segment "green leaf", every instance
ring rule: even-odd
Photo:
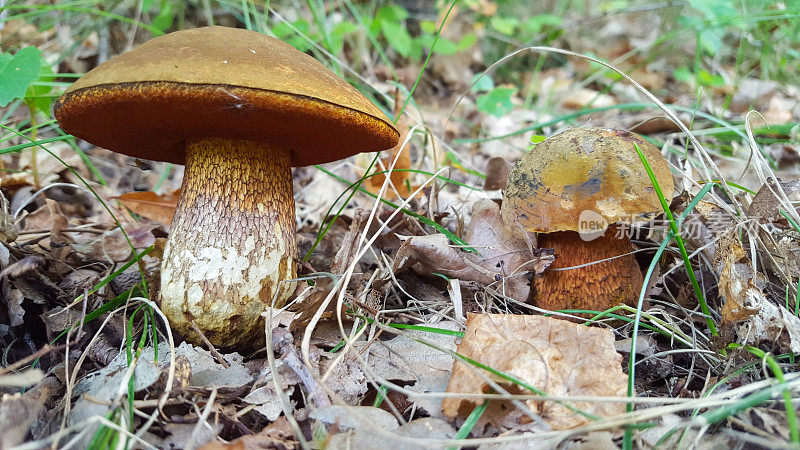
[[[0,53],[0,107],[5,106],[15,99],[24,97],[27,89],[34,81],[38,79],[43,58],[40,50],[34,47],[25,47],[12,56],[6,53]]]
[[[39,74],[38,79],[29,86],[25,93],[25,102],[28,107],[41,111],[46,114],[49,114],[51,104],[53,100],[53,96],[49,95],[52,91],[52,85],[40,84],[36,83],[49,83],[54,81],[57,75],[53,73],[52,69],[49,64],[44,63],[41,67]]]
[[[502,34],[510,36],[514,34],[516,30],[519,25],[519,21],[514,18],[508,18],[496,15],[491,19],[490,24],[492,28]]]
[[[431,34],[435,34],[438,29],[438,25],[434,21],[426,20],[422,20],[419,22],[420,30],[424,33]]]
[[[470,90],[473,92],[484,92],[492,90],[495,86],[493,80],[491,76],[487,74],[479,79],[478,78],[481,74],[477,74],[472,77],[471,83],[475,83]],[[478,80],[476,84],[476,79]]]
[[[174,4],[172,0],[162,0],[160,6],[160,11],[153,19],[151,25],[159,30],[164,31],[168,30],[173,24],[175,14],[174,11]]]
[[[412,38],[406,29],[400,24],[400,23],[387,21],[381,23],[381,29],[384,37],[390,45],[393,48],[402,56],[406,58],[411,54],[412,48]]]
[[[550,14],[538,14],[531,17],[522,24],[522,29],[529,35],[534,36],[539,34],[545,27],[557,27],[562,24],[562,19],[558,16]]]
[[[331,31],[330,37],[332,49],[329,49],[336,54],[341,53],[344,43],[344,37],[355,32],[359,31],[359,27],[355,23],[347,21],[343,21],[336,24]]]
[[[702,68],[696,75],[697,81],[699,84],[707,86],[718,87],[724,86],[726,83],[724,77],[718,74],[712,74]]]
[[[546,136],[533,134],[535,135],[533,135],[531,136],[530,143],[534,145],[544,141],[545,139],[546,141]]]
[[[496,87],[486,94],[479,95],[476,99],[478,110],[496,117],[501,117],[513,110],[513,103],[511,98],[517,89],[513,87],[502,87]]]
[[[457,45],[457,51],[461,52],[467,49],[473,45],[477,42],[477,36],[473,33],[468,33],[463,36],[459,41]]]
[[[301,19],[294,22],[290,25],[283,22],[278,23],[271,27],[270,30],[276,37],[288,43],[300,51],[305,52],[311,48],[311,44],[299,35],[299,32],[313,39],[316,37],[310,32],[310,24],[306,21]],[[294,27],[297,31],[291,28]]]
[[[380,8],[375,14],[375,20],[382,22],[392,22],[396,23],[401,22],[408,18],[409,14],[404,8],[398,5],[393,4],[389,4]]]
[[[694,76],[688,68],[684,67],[679,67],[673,72],[673,76],[677,82],[690,83],[694,80]]]
[[[437,42],[435,36],[430,34],[423,34],[414,39],[421,46],[430,49],[435,41],[436,45],[434,49],[434,53],[440,55],[452,55],[458,53],[458,47],[456,43],[440,36]]]

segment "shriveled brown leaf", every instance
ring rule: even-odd
[[[716,255],[718,263],[721,267],[718,287],[720,295],[725,301],[722,308],[721,313],[723,323],[732,323],[744,321],[757,313],[759,308],[755,307],[758,298],[763,296],[762,292],[754,282],[754,275],[748,263],[739,261],[746,261],[746,255],[737,237],[732,233],[728,233],[720,239],[717,246]]]
[[[41,381],[36,387],[22,394],[4,394],[0,399],[0,448],[10,448],[24,441],[31,427],[35,422],[41,409],[46,401],[52,396],[56,395],[61,386],[57,378],[51,376]]]
[[[467,243],[480,252],[480,255],[462,251],[450,245],[446,236],[441,234],[413,237],[405,241],[397,252],[394,264],[395,271],[411,267],[421,273],[438,272],[452,278],[494,286],[510,297],[523,302],[527,300],[530,292],[530,284],[526,274],[530,271],[540,274],[553,260],[552,255],[542,255],[532,248],[526,235],[506,226],[501,219],[498,204],[486,199],[474,202],[472,218],[465,236]]]
[[[160,195],[151,191],[126,193],[112,198],[117,200],[123,205],[132,211],[144,217],[168,226],[171,225],[174,214],[177,207],[177,203],[181,189],[178,189],[173,192]]]
[[[518,378],[550,395],[601,396],[625,396],[627,377],[621,369],[621,355],[614,349],[614,338],[611,330],[584,326],[569,321],[539,316],[491,314],[468,314],[466,333],[457,351],[461,355]],[[560,430],[580,426],[590,421],[586,417],[570,410],[561,403],[527,400],[527,406],[553,428]],[[476,371],[481,370],[457,359],[453,366],[452,374],[447,393],[483,393],[490,387]],[[611,417],[625,412],[625,403],[574,401],[569,406],[602,417]],[[463,415],[480,403],[480,399],[449,397],[443,401],[443,411],[450,416]],[[482,373],[507,388],[512,386],[509,381],[485,371]],[[518,393],[522,388],[515,385],[512,390]]]
[[[484,190],[491,191],[505,189],[507,180],[513,165],[501,157],[495,156],[489,159],[487,163],[486,173],[486,177],[484,181]]]
[[[719,275],[719,295],[725,300],[721,312],[723,324],[737,323],[737,334],[742,338],[739,342],[744,345],[757,345],[764,342],[776,344],[781,348],[795,352],[800,351],[800,319],[784,306],[770,301],[764,292],[767,281],[765,276],[758,272],[753,272],[751,263],[735,232],[731,230],[728,234],[722,236],[716,246],[714,263]]]
[[[95,260],[120,262],[126,260],[131,254],[132,248],[144,248],[154,244],[156,239],[152,231],[159,226],[151,223],[132,223],[125,226],[125,234],[118,228],[107,231],[100,235],[89,235],[87,241],[69,244],[76,252],[84,256]]]
[[[779,179],[768,178],[765,184],[764,183],[753,198],[747,210],[747,214],[750,219],[755,219],[762,223],[769,222],[777,225],[783,220],[780,211],[783,207],[780,200],[776,195],[779,191],[779,186],[790,200],[797,200],[795,194],[800,192],[800,181],[796,180],[785,182]]]

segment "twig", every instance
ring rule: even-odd
[[[201,339],[208,347],[211,353],[220,363],[224,368],[229,368],[230,366],[224,358],[216,349],[213,345],[205,336],[192,319],[190,322],[195,332],[199,335]]]
[[[36,359],[41,357],[53,351],[60,351],[66,348],[67,344],[62,344],[57,346],[53,346],[46,344],[37,351],[8,366],[0,368],[0,375],[3,375],[7,373],[15,370],[25,365],[29,362]]]

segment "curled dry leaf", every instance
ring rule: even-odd
[[[123,205],[135,213],[152,220],[167,226],[171,225],[176,208],[180,192],[180,188],[173,192],[160,195],[151,191],[126,193],[112,198],[117,200]]]
[[[733,233],[727,233],[721,237],[717,244],[715,254],[720,275],[718,286],[720,295],[725,301],[722,308],[721,313],[723,323],[732,323],[744,321],[757,313],[759,300],[764,295],[760,288],[755,284],[755,275],[752,270],[739,240]]]
[[[437,272],[452,278],[468,281],[473,281],[486,285],[493,285],[510,297],[523,302],[527,300],[530,292],[530,283],[527,277],[529,270],[538,274],[553,262],[553,256],[548,254],[539,254],[538,250],[533,249],[525,233],[518,232],[505,225],[501,219],[499,207],[491,200],[481,199],[473,204],[472,218],[464,239],[481,254],[467,253],[449,245],[446,235],[438,234],[411,237],[403,243],[397,253],[394,264],[395,272],[409,267],[421,273]]]
[[[570,396],[625,396],[627,377],[621,369],[621,355],[614,349],[614,339],[611,330],[585,326],[559,319],[537,316],[490,314],[468,314],[466,332],[457,352],[461,355],[513,376],[550,395]],[[527,400],[526,405],[554,429],[561,430],[576,427],[587,423],[589,419],[567,408],[564,404],[548,401]],[[484,393],[490,386],[477,371],[483,370],[457,359],[454,366],[447,393]],[[609,417],[624,413],[625,403],[576,401],[568,403],[574,408],[601,417]],[[481,399],[449,397],[443,401],[443,411],[450,416],[463,415],[481,403]],[[482,373],[513,392],[522,392],[523,388],[488,372]]]
[[[753,273],[752,265],[734,232],[732,231],[720,238],[716,248],[715,264],[720,275],[718,287],[720,295],[725,300],[721,312],[723,324],[740,323],[737,327],[737,333],[740,337],[740,343],[744,345],[757,345],[762,342],[773,342],[794,352],[800,351],[800,319],[783,306],[770,301],[762,290],[766,283],[766,278],[760,273]]]

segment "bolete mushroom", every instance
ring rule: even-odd
[[[672,196],[673,180],[667,163],[658,149],[636,134],[619,130],[595,128],[573,128],[555,135],[538,144],[518,161],[509,176],[501,210],[503,220],[507,223],[538,234],[538,247],[554,249],[556,260],[541,277],[533,279],[533,300],[536,305],[549,310],[575,309],[602,310],[621,304],[635,305],[644,278],[632,252],[634,248],[624,227],[648,219],[663,210],[660,201],[634,146],[638,145],[648,160],[665,195]]]
[[[280,283],[296,277],[296,232],[291,168],[334,161],[361,152],[381,150],[395,146],[400,134],[383,113],[353,87],[312,58],[281,41],[253,31],[215,26],[176,32],[152,39],[135,49],[103,63],[75,82],[55,103],[55,115],[64,130],[95,145],[132,156],[186,165],[184,182],[162,263],[160,305],[173,327],[195,343],[199,340],[190,324],[193,320],[212,344],[222,347],[247,347],[263,339],[261,314],[272,301],[280,308],[295,289],[293,283]]]

